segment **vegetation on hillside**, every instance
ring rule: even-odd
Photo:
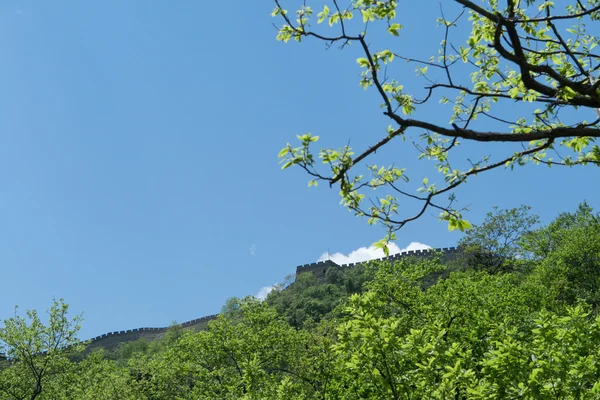
[[[9,360],[0,366],[0,399],[425,399],[485,399],[508,398],[543,399],[577,399],[600,398],[600,300],[600,216],[584,203],[574,212],[561,214],[547,226],[539,227],[527,208],[494,211],[462,240],[466,255],[449,265],[438,259],[420,260],[407,258],[394,263],[372,262],[353,269],[330,269],[322,280],[305,273],[271,293],[264,302],[253,298],[229,300],[220,316],[199,333],[174,329],[159,343],[137,343],[124,345],[119,353],[110,355],[100,350],[79,358],[83,348],[74,341],[80,320],[68,320],[64,303],[56,302],[50,310],[50,324],[44,326],[35,313],[6,320],[0,332]]]

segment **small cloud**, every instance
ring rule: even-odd
[[[275,286],[264,286],[266,287],[262,287],[254,296],[256,298],[260,300],[265,300],[269,293],[273,290]]]
[[[257,249],[256,244],[253,244],[249,249],[250,255],[255,256],[256,254]]]
[[[418,242],[411,242],[407,247],[400,250],[400,252],[412,251],[417,250],[424,250],[431,249],[432,247],[428,245]]]
[[[338,252],[333,254],[325,253],[322,254],[317,261],[321,261],[330,260],[339,265],[366,261],[385,257],[383,250],[377,249],[373,246],[368,247],[362,247],[352,251],[347,255]],[[388,246],[390,255],[413,250],[418,250],[431,249],[431,246],[417,242],[412,242],[406,247],[401,249],[394,243],[390,243]]]
[[[23,15],[23,10],[19,9],[17,9],[16,11],[15,9],[15,14],[19,15]]]

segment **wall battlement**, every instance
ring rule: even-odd
[[[296,268],[296,276],[301,273],[312,272],[316,277],[324,277],[326,272],[330,267],[350,268],[360,264],[364,264],[371,261],[395,261],[407,257],[417,257],[424,258],[439,254],[444,259],[453,259],[461,251],[456,247],[448,247],[444,248],[417,250],[411,250],[391,255],[387,257],[361,262],[345,264],[338,264],[330,260],[322,261],[310,264],[301,265]]]
[[[98,347],[99,342],[103,342],[110,343],[108,347],[112,347],[116,344],[136,340],[143,338],[149,338],[153,340],[159,338],[167,332],[172,327],[142,327],[144,328],[139,328],[120,331],[109,332],[84,341],[86,343],[87,351],[94,347]],[[217,318],[218,314],[210,315],[184,322],[173,326],[186,329],[187,328],[209,322]],[[0,353],[0,362],[8,359],[4,353]],[[99,346],[103,348],[104,344]]]
[[[111,332],[97,336],[87,341],[91,344],[97,341],[110,337],[116,337],[120,336],[129,335],[133,333],[163,333],[167,332],[170,327],[158,327],[154,328],[148,327],[142,327],[144,328],[139,328],[127,330]],[[208,322],[217,318],[218,314],[197,318],[174,326],[178,327],[185,328],[205,322]]]

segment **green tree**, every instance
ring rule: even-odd
[[[140,399],[133,390],[130,382],[130,378],[127,369],[118,367],[117,362],[106,358],[103,350],[96,350],[82,360],[72,365],[68,372],[53,377],[49,383],[41,398],[51,400],[94,400],[98,399],[109,400],[135,400]]]
[[[539,258],[539,265],[534,274],[531,278],[540,280],[560,300],[572,305],[579,300],[583,300],[593,306],[597,311],[600,306],[600,217],[584,202],[575,213],[564,213],[546,227],[528,235],[527,240],[533,254]]]
[[[0,371],[0,398],[21,400],[28,399],[34,400],[41,395],[47,383],[59,375],[67,372],[71,367],[70,357],[80,354],[83,350],[83,346],[76,337],[82,320],[81,314],[69,320],[68,313],[68,305],[62,299],[54,301],[48,312],[48,321],[45,325],[35,310],[26,310],[26,318],[19,316],[16,312],[14,317],[4,320],[4,325],[0,330],[0,341],[10,362],[10,367]]]
[[[334,348],[344,368],[338,375],[344,389],[342,399],[379,399],[420,398],[436,399],[547,398],[575,399],[597,398],[600,387],[600,367],[593,361],[600,350],[600,320],[591,319],[586,306],[554,308],[550,293],[540,283],[535,289],[531,284],[523,285],[520,278],[510,273],[496,275],[470,270],[455,273],[427,288],[423,288],[421,282],[429,274],[439,268],[434,262],[396,265],[381,263],[374,281],[370,283],[367,293],[352,295],[346,310],[348,318],[338,326],[339,338]]]
[[[372,223],[381,222],[387,229],[387,238],[377,244],[383,247],[399,228],[423,215],[430,208],[438,211],[451,230],[469,228],[454,200],[454,190],[475,176],[503,168],[513,168],[530,163],[552,166],[600,165],[600,148],[595,141],[599,136],[600,82],[597,78],[600,58],[593,50],[600,40],[588,27],[595,26],[600,16],[600,2],[596,0],[574,0],[557,3],[546,0],[499,0],[485,1],[457,0],[445,2],[439,18],[414,24],[419,29],[440,28],[440,47],[431,50],[431,57],[420,60],[394,44],[394,37],[405,35],[419,38],[420,32],[404,32],[402,4],[396,0],[343,0],[322,2],[302,0],[274,0],[273,15],[282,21],[277,36],[280,41],[311,39],[359,52],[358,66],[361,70],[360,86],[375,91],[385,118],[390,124],[370,145],[358,150],[349,147],[312,149],[319,137],[309,133],[299,135],[299,146],[288,145],[280,151],[284,169],[294,165],[305,170],[310,177],[309,186],[321,182],[339,186],[343,204]],[[410,181],[406,166],[398,159],[376,161],[376,153],[392,143],[408,147],[406,151],[394,150],[403,157],[412,149],[416,149],[415,157],[432,163],[430,172]],[[412,68],[423,84],[421,91],[416,89]],[[378,197],[365,202],[371,189],[377,189]],[[463,34],[462,24],[470,25],[470,34]]]
[[[167,329],[167,331],[164,336],[161,340],[163,346],[167,347],[177,342],[183,334],[184,330],[182,326],[176,321],[172,321],[172,322]]]
[[[369,273],[365,266],[360,264],[352,268],[329,268],[326,272],[324,279],[318,278],[311,273],[302,273],[297,276],[295,282],[286,286],[281,285],[271,292],[267,298],[267,303],[276,309],[280,315],[285,316],[291,325],[300,328],[308,321],[318,322],[329,314],[352,293],[361,293],[366,281],[370,280]]]
[[[310,340],[313,336],[307,330],[301,335],[265,303],[250,299],[239,301],[239,318],[233,321],[222,316],[211,322],[207,330],[196,333],[186,333],[164,353],[152,358],[142,357],[130,360],[130,371],[138,398],[225,399],[254,399],[321,398],[317,395],[326,385],[314,381],[326,379],[317,377],[309,371],[317,371],[329,362],[325,359],[322,363],[310,355],[327,355],[327,341],[323,339]],[[326,369],[324,377],[332,375]]]
[[[519,398],[538,399],[545,398],[568,399],[597,399],[600,395],[600,369],[594,359],[600,350],[600,319],[591,319],[586,307],[579,306],[565,309],[565,316],[543,311],[534,319],[535,326],[528,332],[520,331],[506,323],[499,324],[498,328],[490,332],[490,348],[480,363],[482,376],[469,391],[470,398]]]
[[[523,247],[523,238],[532,231],[534,226],[540,221],[536,215],[530,215],[530,207],[522,206],[517,208],[502,210],[495,207],[493,212],[487,214],[482,224],[473,226],[459,242],[463,257],[460,261],[477,270],[484,270],[490,273],[506,272],[514,270],[518,264],[523,264],[525,257],[525,251]]]
[[[231,321],[239,321],[243,316],[241,310],[242,299],[236,297],[232,297],[227,299],[224,305],[222,306],[220,314],[222,317],[226,318]]]
[[[563,212],[554,220],[551,223],[528,234],[523,237],[523,243],[524,249],[537,259],[543,259],[557,249],[564,241],[569,240],[565,237],[571,229],[591,227],[600,225],[600,214],[593,212],[593,208],[585,202],[579,204],[576,212]]]

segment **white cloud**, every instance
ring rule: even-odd
[[[266,287],[262,287],[254,296],[256,298],[260,300],[265,300],[267,296],[274,288],[274,286],[264,286]]]
[[[418,242],[411,242],[407,247],[400,250],[400,252],[412,251],[417,250],[422,250],[431,249],[432,247],[428,245]],[[390,254],[392,254],[391,251]]]
[[[257,249],[256,244],[252,244],[252,245],[249,249],[250,255],[255,256],[256,254]]]
[[[334,262],[339,265],[366,261],[379,258],[385,257],[384,252],[380,249],[375,249],[373,245],[369,247],[362,247],[352,251],[347,255],[338,252],[333,254],[324,253],[319,257],[318,261],[332,260]],[[431,246],[417,242],[412,242],[406,247],[401,249],[394,243],[390,243],[388,246],[390,255],[412,250],[419,250],[430,249]]]

